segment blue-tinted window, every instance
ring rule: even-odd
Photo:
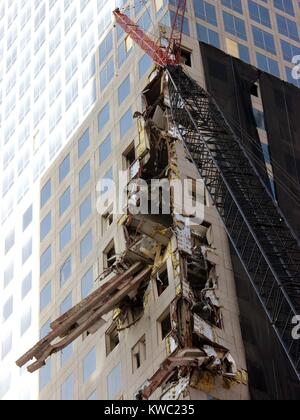
[[[172,27],[175,20],[176,16],[174,11],[168,11],[161,20],[161,24],[168,27]],[[189,36],[190,34],[189,26],[189,22],[187,18],[184,18],[183,27],[183,33]]]
[[[81,170],[79,174],[79,190],[81,191],[86,185],[90,180],[91,176],[91,173],[90,162],[89,160]]]
[[[73,344],[68,345],[66,348],[62,350],[60,354],[60,358],[61,366],[63,366],[69,361],[73,354]]]
[[[40,340],[42,340],[44,338],[50,333],[51,329],[51,321],[50,319],[41,327],[40,332]]]
[[[215,6],[211,4],[206,1],[200,0],[194,0],[194,3],[195,15],[202,20],[207,22],[215,26],[217,26],[217,22],[216,11]]]
[[[197,25],[197,34],[199,41],[204,42],[211,45],[215,46],[216,48],[220,48],[220,44],[219,37],[218,33],[202,25],[198,24]]]
[[[23,216],[23,232],[25,231],[27,227],[31,224],[32,220],[33,212],[32,204],[26,211]]]
[[[274,39],[273,35],[260,29],[253,26],[252,29],[254,41],[255,46],[256,46],[267,51],[272,54],[276,55],[276,48]]]
[[[67,210],[70,206],[71,202],[71,190],[69,186],[67,189],[62,195],[59,200],[59,213],[61,217]]]
[[[118,65],[120,69],[131,53],[133,49],[132,47],[132,43],[129,44],[129,43],[124,40],[123,40],[118,47]]]
[[[61,268],[60,271],[60,287],[62,288],[66,283],[68,281],[72,274],[72,260],[71,255],[64,263]]]
[[[120,138],[123,139],[129,130],[132,128],[133,124],[133,122],[132,111],[131,106],[123,116],[120,121],[119,126],[120,124]]]
[[[22,264],[24,265],[30,257],[32,254],[32,238],[23,246],[22,251]]]
[[[32,289],[32,273],[30,272],[23,280],[22,282],[21,295],[22,301],[27,296]]]
[[[51,210],[46,217],[43,219],[40,225],[40,241],[43,241],[46,236],[47,236],[51,229],[51,223],[52,219],[51,214]]]
[[[113,39],[112,32],[109,32],[109,33],[101,43],[99,48],[99,52],[100,64],[102,64],[113,50]]]
[[[94,348],[84,357],[83,362],[83,381],[85,384],[96,370],[96,349]]]
[[[258,68],[264,71],[272,74],[277,77],[280,77],[280,72],[278,62],[268,57],[258,53],[256,53],[257,63]]]
[[[91,252],[93,247],[93,244],[92,231],[90,230],[80,243],[80,261],[83,262]]]
[[[51,180],[49,180],[42,189],[41,192],[40,198],[41,204],[41,208],[47,203],[51,196]]]
[[[42,255],[40,259],[40,274],[43,275],[47,270],[50,266],[52,262],[52,255],[51,246],[49,246],[45,252]]]
[[[102,69],[100,72],[100,88],[102,92],[109,84],[112,80],[114,76],[114,63],[113,56]]]
[[[71,222],[69,221],[64,227],[61,231],[59,236],[60,240],[60,252],[62,252],[66,246],[70,243],[72,234],[71,227]]]
[[[91,269],[82,277],[81,282],[81,295],[82,299],[84,299],[89,296],[93,289],[94,285],[93,272],[93,268],[89,268]]]
[[[106,160],[110,155],[112,151],[112,147],[111,136],[110,133],[102,143],[99,148],[99,161],[100,165],[106,161]]]
[[[66,177],[69,174],[70,170],[70,155],[68,155],[61,164],[59,168],[59,182],[61,183]]]
[[[72,307],[72,293],[70,293],[63,301],[60,306],[60,315],[63,315],[69,311]]]
[[[78,158],[82,157],[85,152],[88,148],[90,144],[89,130],[88,128],[80,139],[79,138],[78,145]]]
[[[274,6],[278,9],[292,16],[295,16],[294,6],[293,5],[293,1],[291,0],[274,0]]]
[[[92,212],[92,200],[90,194],[81,205],[79,210],[80,216],[80,225],[81,227],[90,216]]]
[[[299,34],[296,22],[289,19],[285,17],[280,15],[276,15],[278,28],[279,33],[287,37],[296,41],[299,41]]]
[[[20,335],[22,336],[27,332],[31,325],[32,319],[32,311],[31,307],[28,307],[22,315],[21,319],[20,328]]]
[[[11,296],[5,303],[3,307],[3,321],[5,321],[9,319],[13,312],[13,297]]]
[[[127,76],[127,77],[119,87],[118,92],[118,100],[119,106],[121,105],[130,94],[131,89],[130,80],[130,76]]]
[[[113,170],[111,167],[106,173],[102,179],[100,183],[100,186],[99,191],[101,195],[106,194],[110,189],[112,185],[113,184],[109,181],[113,181]],[[108,185],[107,183],[108,181]]]
[[[297,56],[300,56],[300,47],[296,47],[296,46],[292,44],[287,42],[288,41],[281,40],[281,45],[284,59],[290,63],[292,63],[293,58]]]
[[[251,19],[265,26],[270,28],[272,27],[271,22],[269,10],[267,8],[260,5],[252,0],[248,0],[249,11]]]
[[[5,241],[5,256],[11,250],[15,243],[15,231],[14,229],[9,232],[10,233],[6,236]]]
[[[52,286],[51,281],[49,281],[40,292],[40,311],[42,311],[50,304],[52,297]]]
[[[143,4],[140,0],[134,0],[134,6],[135,16],[139,15],[139,14],[142,10],[144,5]]]
[[[47,386],[51,380],[51,359],[48,359],[45,366],[42,367],[39,372],[39,386],[40,390],[41,390]]]
[[[116,398],[121,391],[122,389],[121,365],[122,364],[118,364],[110,373],[107,378],[107,394],[108,400],[112,400]]]
[[[110,107],[108,102],[102,109],[99,114],[98,117],[98,131],[101,132],[104,128],[108,122],[110,118]]]
[[[146,32],[148,32],[151,26],[151,16],[149,15],[149,11],[146,11],[139,19],[137,22],[137,25]]]
[[[139,61],[138,68],[139,66],[139,78],[142,79],[146,75],[153,64],[153,63],[149,55],[147,54],[145,54]]]
[[[4,283],[4,290],[13,279],[14,275],[14,264],[12,263],[10,263],[6,268],[4,272]]]
[[[72,400],[73,400],[74,386],[74,378],[72,374],[61,386],[61,400],[65,401]]]
[[[250,63],[250,55],[248,47],[244,46],[246,45],[238,44],[239,54],[240,59],[246,62],[246,63]]]
[[[12,333],[10,332],[8,333],[7,333],[4,339],[1,344],[1,360],[4,360],[7,355],[9,354],[12,349]]]
[[[221,1],[222,5],[223,5],[241,14],[243,14],[242,0],[223,0]]]
[[[224,24],[226,32],[227,32],[233,35],[246,41],[247,40],[246,27],[244,21],[226,12],[223,12],[223,16]]]

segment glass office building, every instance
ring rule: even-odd
[[[49,323],[44,311],[52,301],[53,290],[50,277],[40,290],[40,276],[47,272],[50,263],[56,260],[47,237],[54,225],[50,207],[40,222],[40,215],[46,207],[54,189],[65,181],[77,164],[66,154],[59,162],[57,179],[43,182],[41,190],[40,180],[70,140],[75,138],[79,162],[78,189],[83,190],[93,175],[94,165],[83,156],[90,145],[99,146],[99,160],[103,165],[103,175],[112,176],[111,162],[114,143],[127,138],[134,128],[132,114],[139,106],[139,92],[152,65],[151,60],[140,51],[113,22],[112,9],[122,6],[139,25],[157,37],[159,33],[159,26],[169,26],[175,11],[176,0],[119,0],[0,0],[0,178],[1,182],[0,309],[0,399],[38,399],[39,392],[53,382],[53,369],[46,366],[41,375],[29,375],[15,366],[14,362],[26,348],[48,331]],[[300,62],[300,13],[299,2],[295,0],[187,0],[188,9],[184,29],[184,47],[193,53],[193,47],[198,40],[211,44],[237,57],[300,87],[300,80],[294,70],[296,64]],[[72,268],[72,259],[66,250],[78,226],[67,219],[60,230],[59,251],[65,258],[65,263],[55,266],[62,287],[67,282]],[[97,352],[93,348],[82,356],[85,384],[97,366]],[[85,259],[93,250],[93,231],[87,230],[81,239],[78,259]],[[93,205],[88,194],[80,203],[80,226],[84,225]],[[74,383],[71,371],[61,384],[61,398],[73,396]],[[58,203],[60,218],[69,209],[72,193],[67,187]],[[87,267],[86,273],[82,273],[83,297],[90,291],[91,275]],[[59,304],[61,314],[75,302],[68,293]],[[121,370],[119,364],[108,378],[108,388],[112,389]],[[43,251],[40,257],[40,245]]]

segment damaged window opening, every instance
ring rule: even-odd
[[[143,364],[146,360],[146,340],[145,336],[133,347],[132,352],[132,361],[133,373],[135,373]]]
[[[251,95],[255,97],[259,98],[259,87],[257,83],[255,83],[251,86],[250,91]]]
[[[158,296],[161,296],[168,287],[169,286],[169,282],[168,273],[167,269],[166,269],[160,273],[157,274],[156,283]]]
[[[109,228],[113,223],[114,217],[113,218],[113,213],[106,213],[102,218],[102,234],[104,234]]]
[[[191,191],[190,189],[190,194],[192,198],[193,202],[193,207],[196,204],[198,196],[197,198],[197,183],[196,179],[188,177],[190,178],[187,179],[191,182],[192,186]]]
[[[123,166],[124,170],[129,172],[129,180],[133,179],[136,175],[138,171],[138,164],[139,164],[136,159],[136,155],[135,146],[133,142],[123,155]]]
[[[136,160],[134,143],[132,143],[129,148],[123,155],[124,165],[124,169],[126,170],[130,168],[131,166],[135,161]]]
[[[193,249],[193,256],[190,256],[187,261],[188,267],[187,273],[188,275],[188,280],[196,296],[205,288],[206,283],[208,279],[207,268],[207,262],[202,254],[201,249]]]
[[[161,340],[164,340],[170,333],[172,328],[171,325],[171,317],[169,312],[166,314],[165,314],[159,322],[160,322],[160,328]]]
[[[107,269],[112,267],[116,261],[116,255],[114,242],[112,242],[110,246],[108,248],[104,253],[104,268]]]
[[[192,205],[195,206],[199,203],[201,202],[205,206],[207,206],[207,199],[204,186],[200,191],[199,189],[199,185],[200,179],[196,179],[194,178],[188,177],[189,185],[189,193],[192,199]]]
[[[185,49],[181,48],[181,57],[183,64],[189,67],[192,67],[192,53],[189,51]]]
[[[208,246],[208,241],[207,237],[201,238],[197,236],[193,236],[193,248],[192,255],[187,258],[187,279],[194,296],[194,300],[192,308],[193,312],[199,316],[204,320],[217,327],[222,329],[222,320],[220,307],[216,292],[218,280],[216,272],[216,267],[205,256],[204,248]]]
[[[140,286],[135,296],[133,297],[128,296],[123,300],[121,306],[120,304],[121,315],[119,319],[120,325],[120,329],[124,329],[134,325],[140,320],[144,313],[144,301],[145,293],[149,283],[148,278],[147,281],[143,282]]]
[[[114,323],[109,329],[106,333],[105,337],[106,339],[106,353],[107,357],[110,353],[112,353],[115,348],[119,345],[120,341],[119,336],[119,332],[116,324]]]

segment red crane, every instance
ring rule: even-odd
[[[187,0],[177,0],[177,6],[172,25],[169,41],[167,46],[162,46],[159,41],[157,42],[152,39],[136,24],[125,14],[120,11],[120,9],[116,9],[113,13],[116,19],[116,21],[129,36],[139,45],[141,49],[149,55],[157,65],[164,67],[168,65],[179,65],[181,62],[181,52],[182,38]]]

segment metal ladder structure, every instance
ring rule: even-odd
[[[248,155],[240,140],[236,136],[213,98],[182,70],[181,66],[167,66],[166,71],[167,75],[172,118],[189,153],[195,164],[220,215],[233,246],[252,284],[270,322],[299,380],[300,380],[300,341],[292,338],[293,318],[300,314],[300,244],[288,225]]]

